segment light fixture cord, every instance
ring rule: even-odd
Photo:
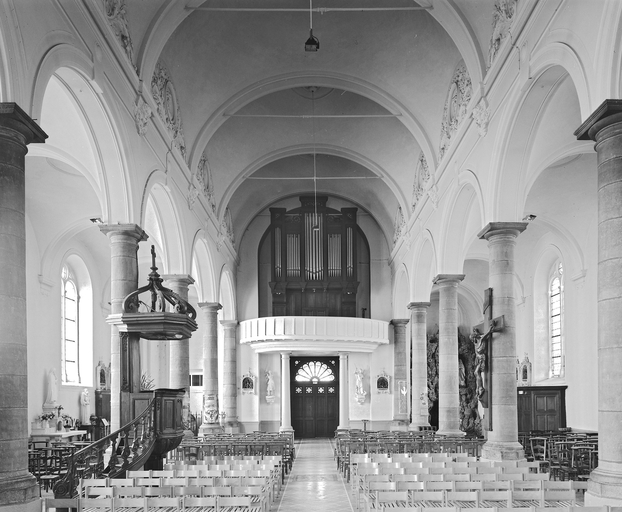
[[[318,225],[317,206],[317,187],[316,164],[316,148],[315,125],[315,121],[314,98],[314,88],[311,89],[312,99],[312,126],[313,148],[313,172],[314,194],[314,224]]]
[[[310,0],[310,32],[312,35],[312,0]]]

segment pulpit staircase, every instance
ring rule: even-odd
[[[57,481],[53,488],[55,498],[72,498],[77,496],[80,478],[123,478],[127,471],[144,467],[148,469],[161,469],[164,455],[169,451],[174,449],[181,443],[184,433],[181,410],[184,390],[157,389],[144,411],[133,420],[118,430],[70,455],[67,460],[67,473]]]

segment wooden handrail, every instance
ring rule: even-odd
[[[118,430],[67,457],[67,474],[55,484],[53,490],[55,498],[72,498],[77,496],[78,483],[81,478],[92,478],[115,477],[134,467],[141,466],[147,461],[155,446],[157,437],[155,429],[155,408],[156,400],[152,399],[142,413],[129,423]],[[105,464],[105,453],[111,446],[111,454],[107,464]],[[117,453],[121,445],[124,445],[121,454]]]

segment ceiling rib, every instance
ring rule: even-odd
[[[321,7],[311,9],[311,12],[316,12],[322,14],[330,12],[364,12],[387,11],[411,11],[430,10],[433,8],[431,7],[412,6],[414,7],[388,7],[366,8],[331,8]],[[291,8],[233,8],[211,7],[186,7],[187,10],[207,11],[218,12],[292,12],[309,13],[309,9]]]

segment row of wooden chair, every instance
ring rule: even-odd
[[[238,496],[188,497],[179,498],[155,497],[133,498],[98,498],[94,499],[86,498],[65,499],[43,498],[42,511],[47,512],[53,509],[73,509],[79,512],[263,512],[260,506],[253,505],[249,497]]]
[[[439,490],[435,491],[403,490],[397,490],[396,483],[390,482],[372,482],[368,491],[363,497],[366,512],[377,511],[387,507],[397,507],[416,506],[426,508],[451,507],[467,508],[471,509],[482,507],[490,508],[537,507],[565,507],[576,506],[576,496],[574,490],[548,490],[544,489],[533,491],[514,491],[510,490],[500,491],[457,491]]]

